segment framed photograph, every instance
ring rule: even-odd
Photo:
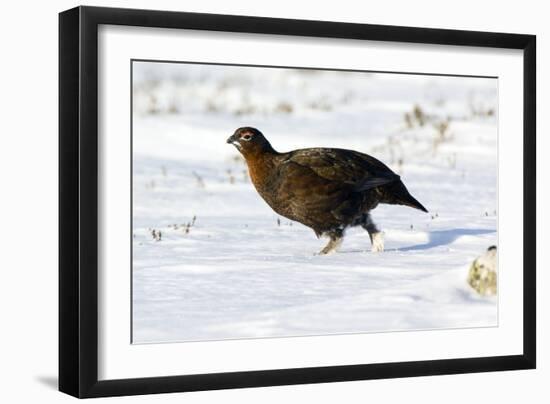
[[[536,368],[535,121],[535,36],[527,35],[159,11],[79,7],[59,14],[60,259],[59,278],[59,390],[81,398],[524,369]]]

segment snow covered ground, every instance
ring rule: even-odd
[[[133,160],[133,338],[138,343],[352,333],[491,326],[497,325],[497,298],[478,297],[465,283],[469,264],[489,246],[497,243],[497,83],[496,79],[444,77],[134,62]],[[314,256],[327,242],[316,238],[312,230],[275,214],[258,195],[247,177],[246,166],[234,147],[224,141],[239,126],[257,126],[279,151],[315,146],[348,148],[372,154],[400,174],[411,193],[431,212],[427,214],[405,207],[381,205],[373,213],[373,218],[385,232],[386,252],[371,254],[368,234],[360,228],[350,230],[339,253],[328,256]]]

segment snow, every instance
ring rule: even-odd
[[[466,283],[469,264],[497,240],[497,83],[496,79],[346,72],[134,62],[133,153],[133,343],[142,343],[337,334],[497,326],[497,297],[479,297]],[[258,195],[246,174],[246,166],[234,147],[224,142],[240,126],[257,126],[279,151],[308,147],[341,147],[366,152],[380,159],[401,175],[410,192],[431,212],[427,214],[407,207],[382,205],[373,211],[373,219],[384,232],[385,252],[373,253],[367,232],[359,228],[350,229],[338,253],[327,256],[315,255],[328,241],[317,239],[311,229],[275,214]],[[419,106],[424,125],[414,116],[414,107]],[[152,237],[151,230],[162,233],[160,239]],[[404,115],[408,114],[413,125],[408,125]],[[439,130],[448,118],[448,129]]]

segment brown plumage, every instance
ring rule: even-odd
[[[226,142],[236,146],[246,160],[251,180],[260,195],[277,214],[311,227],[317,236],[327,235],[331,239],[327,245],[320,253],[324,255],[335,250],[342,240],[347,227],[360,225],[368,231],[373,247],[373,251],[383,251],[382,234],[373,222],[369,212],[380,203],[404,205],[428,212],[417,200],[411,196],[397,174],[380,161],[368,155],[350,150],[330,148],[317,148],[301,149],[283,153],[276,152],[260,131],[250,127],[244,127],[237,130]]]

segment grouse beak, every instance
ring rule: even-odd
[[[227,139],[226,143],[231,144],[232,144],[238,148],[239,150],[241,147],[241,146],[236,136],[234,134]]]

